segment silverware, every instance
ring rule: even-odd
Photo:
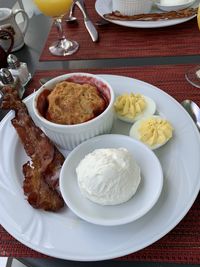
[[[181,104],[189,114],[193,120],[197,127],[200,132],[200,109],[196,103],[190,100],[185,100],[181,102]]]
[[[84,1],[82,0],[77,0],[76,3],[76,4],[80,9],[84,17],[84,22],[87,30],[91,37],[93,42],[97,42],[98,40],[98,33],[94,25],[90,19],[86,11],[85,4],[84,6]]]
[[[87,30],[90,35],[93,42],[97,42],[98,40],[98,33],[94,25],[90,19],[88,15],[85,7],[84,0],[74,0],[74,1],[70,10],[71,11],[69,15],[69,17],[73,18],[72,20],[75,21],[76,21],[76,17],[73,16],[73,12],[75,4],[77,7],[78,5],[78,7],[82,13],[84,18],[84,23]],[[71,20],[72,19],[67,19],[66,22],[71,22]]]
[[[91,37],[93,42],[99,41],[98,40],[98,33],[94,25],[90,19],[88,15],[85,7],[84,0],[76,0],[75,3],[78,6],[82,13],[84,18],[84,22],[87,30]]]
[[[76,3],[75,5],[76,0],[74,0],[70,8],[69,15],[67,19],[65,20],[68,24],[69,23],[77,22],[77,18],[73,15],[74,10]]]

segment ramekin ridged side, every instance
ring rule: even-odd
[[[114,118],[114,114],[112,108],[110,111],[97,122],[86,127],[79,125],[81,127],[76,127],[76,130],[74,127],[74,130],[70,132],[68,131],[59,132],[52,127],[47,127],[43,125],[42,127],[45,133],[53,142],[55,144],[59,147],[63,149],[71,150],[75,148],[78,144],[95,136],[110,133],[112,128]]]

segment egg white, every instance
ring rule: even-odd
[[[156,110],[156,105],[154,101],[149,97],[142,95],[144,97],[146,104],[146,106],[142,113],[140,113],[132,119],[125,116],[123,116],[119,115],[116,111],[117,117],[117,118],[121,120],[129,123],[133,123],[137,121],[138,120],[142,119],[144,117],[149,116],[154,114]]]
[[[141,119],[134,123],[131,128],[129,134],[129,136],[133,138],[139,140],[137,141],[143,142],[140,139],[139,129],[141,125],[146,119],[155,118],[166,119],[158,115],[151,115],[153,116],[148,116]],[[149,144],[143,143],[147,146],[152,150],[158,149],[160,147],[166,144],[170,139],[169,137],[164,143],[160,144],[156,144],[152,146],[147,145]]]

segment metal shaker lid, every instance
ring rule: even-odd
[[[3,84],[12,84],[14,81],[14,79],[11,73],[8,69],[4,68],[1,68],[0,71],[0,80],[1,80]]]
[[[20,62],[18,58],[13,54],[9,54],[7,58],[7,62],[10,68],[12,69],[16,69],[20,67]]]

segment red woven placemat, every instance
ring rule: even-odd
[[[119,58],[141,57],[162,56],[193,55],[200,54],[200,33],[197,26],[196,17],[190,21],[174,26],[164,28],[146,29],[130,28],[116,25],[111,23],[105,26],[97,28],[100,37],[98,43],[93,43],[85,28],[82,16],[79,10],[76,10],[75,15],[78,17],[79,23],[78,25],[72,24],[69,25],[63,24],[67,37],[78,41],[80,45],[79,51],[73,55],[65,57],[58,57],[50,54],[48,48],[53,41],[57,40],[57,32],[54,26],[52,27],[46,42],[39,61],[68,60],[98,59]],[[85,0],[88,12],[92,21],[94,22],[100,18],[95,9],[95,0]]]
[[[121,258],[116,260],[128,261],[169,262],[177,263],[200,264],[200,194],[194,204],[186,216],[173,230],[160,240],[148,247],[140,251]],[[191,67],[191,65],[171,65],[169,66],[134,67],[128,68],[122,68],[110,70],[102,69],[90,70],[86,69],[85,72],[104,74],[111,74],[127,76],[143,80],[157,86],[171,95],[179,101],[181,101],[187,98],[194,100],[200,105],[200,89],[194,88],[185,81],[184,74],[187,69]],[[0,256],[31,257],[46,257],[46,256],[32,250],[21,244],[11,236],[0,226]],[[34,76],[29,88],[26,93],[28,94],[39,87],[39,79],[48,76],[54,77],[55,76],[73,71],[55,70],[49,71],[37,71]]]

